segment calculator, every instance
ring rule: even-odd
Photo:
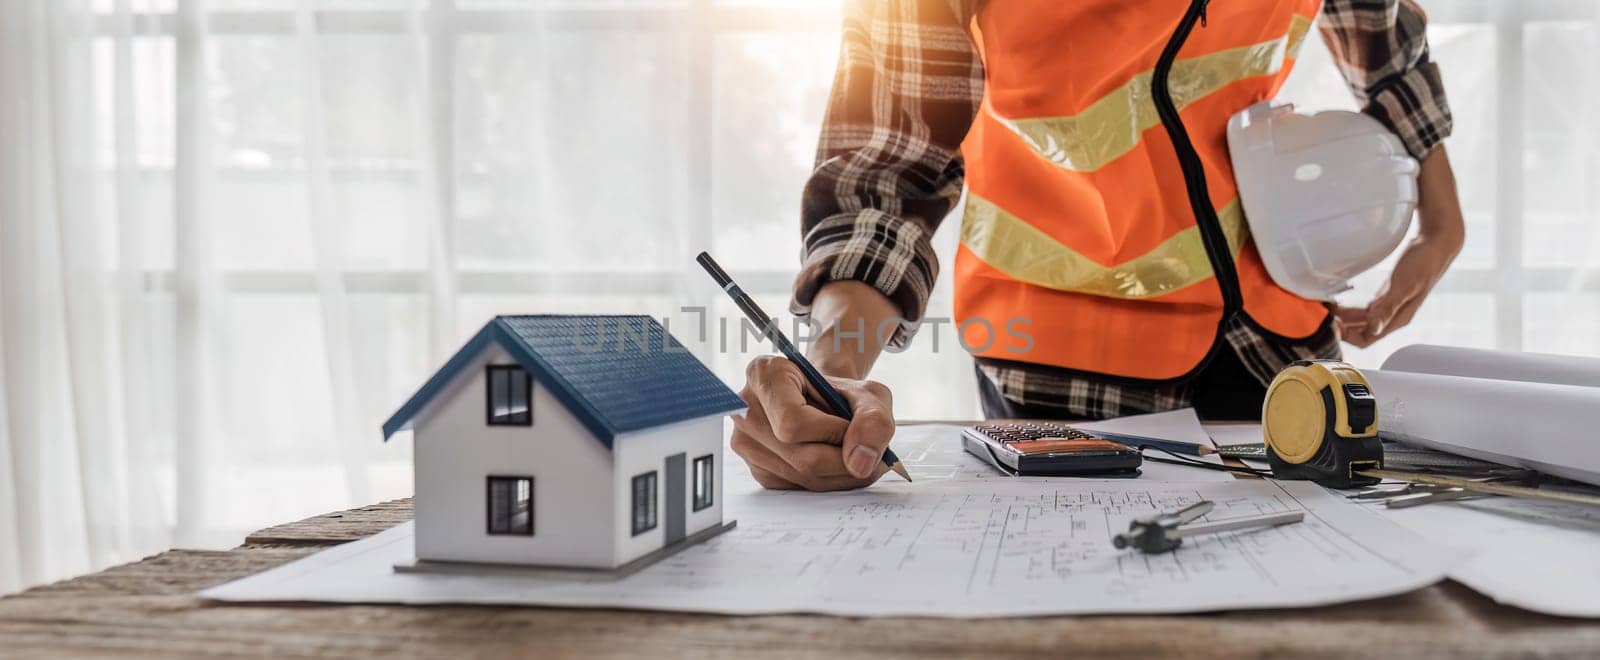
[[[964,429],[963,444],[967,451],[1005,473],[1017,476],[1075,476],[1130,477],[1139,475],[1143,457],[1139,451],[1124,444],[1112,441],[1060,422],[1015,420],[996,420]]]

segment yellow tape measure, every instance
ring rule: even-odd
[[[1267,390],[1262,417],[1267,455],[1275,476],[1282,479],[1306,479],[1332,488],[1347,488],[1378,483],[1380,479],[1360,472],[1383,468],[1383,449],[1378,436],[1377,407],[1368,382],[1360,371],[1345,363],[1332,360],[1308,360],[1296,362],[1278,374]]]
[[[1346,363],[1330,360],[1297,361],[1280,373],[1268,388],[1263,410],[1263,426],[1267,455],[1276,478],[1310,480],[1327,487],[1346,488],[1376,484],[1385,479],[1430,484],[1479,493],[1600,506],[1600,497],[1500,483],[1488,483],[1453,477],[1385,469],[1382,444],[1378,437],[1377,402],[1363,373]]]

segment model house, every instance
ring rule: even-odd
[[[419,562],[459,562],[629,571],[732,527],[722,519],[723,416],[744,410],[744,402],[651,318],[639,316],[548,316],[499,316],[487,324],[384,424],[385,439],[406,428],[414,429],[415,551]]]

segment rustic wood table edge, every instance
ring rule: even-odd
[[[1600,657],[1600,622],[1551,617],[1500,605],[1460,585],[1448,582],[1394,597],[1319,608],[1223,612],[1199,615],[1050,617],[966,621],[906,618],[849,618],[813,615],[739,617],[642,611],[515,607],[281,604],[239,605],[211,602],[194,596],[197,591],[299,559],[331,546],[372,535],[412,518],[411,501],[398,499],[258,530],[232,551],[172,550],[135,562],[0,598],[0,657],[348,657],[381,654],[398,657],[582,656],[587,657],[830,657],[1005,656],[1009,657],[1114,656],[1234,657],[1243,656],[1368,657]]]

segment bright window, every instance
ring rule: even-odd
[[[533,489],[534,478],[530,477],[514,477],[492,476],[487,478],[487,533],[491,535],[509,535],[530,536],[534,535]]]
[[[486,409],[488,425],[528,426],[532,424],[531,392],[532,380],[528,373],[519,366],[491,365],[486,369],[487,377]]]
[[[657,472],[652,471],[647,473],[635,476],[632,480],[632,535],[637,536],[657,527],[658,506],[657,493]]]
[[[249,529],[410,493],[409,444],[374,442],[370,422],[384,418],[494,313],[641,313],[671,318],[673,333],[732,384],[762,346],[739,347],[739,312],[698,272],[691,255],[708,247],[768,312],[785,310],[800,245],[796,219],[839,49],[837,0],[686,1],[580,0],[222,0],[179,4],[170,0],[96,0],[82,141],[92,145],[103,176],[92,182],[94,204],[107,209],[111,281],[125,355],[127,438],[167,523],[184,531],[186,543],[226,547]],[[1450,142],[1470,231],[1466,249],[1410,326],[1372,349],[1346,351],[1359,366],[1375,366],[1397,348],[1416,341],[1600,356],[1600,132],[1590,110],[1600,106],[1600,35],[1592,2],[1426,1],[1433,45],[1457,119]],[[895,391],[896,413],[906,418],[951,419],[977,415],[972,368],[947,323],[901,354],[885,355],[872,374]],[[1305,109],[1354,105],[1313,29],[1286,93]],[[951,315],[950,277],[959,232],[953,217],[934,238],[943,266],[928,314]],[[1376,291],[1391,263],[1361,279],[1343,302],[1359,305]],[[680,307],[707,307],[711,341],[699,341],[698,318]],[[718,318],[730,320],[727,342],[716,342]],[[290,494],[273,487],[287,482],[308,484]]]
[[[693,488],[692,507],[695,512],[711,507],[714,502],[715,483],[714,478],[714,463],[712,454],[696,458],[693,462]]]

